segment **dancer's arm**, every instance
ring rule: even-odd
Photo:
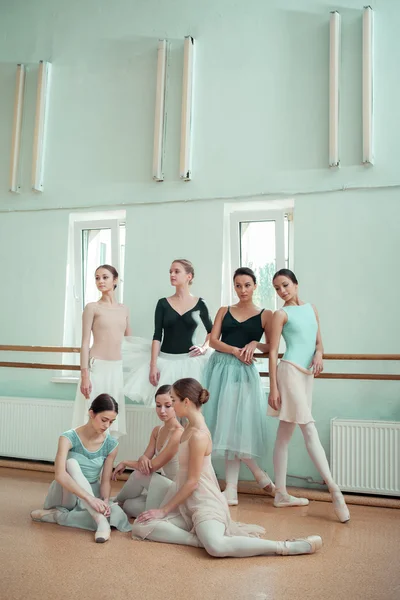
[[[220,341],[221,332],[223,319],[228,311],[228,307],[221,307],[217,313],[211,333],[210,340],[210,347],[220,352],[234,355],[237,359],[244,363],[249,364],[244,358],[240,355],[241,349],[230,345]]]
[[[152,431],[148,445],[143,455],[136,461],[126,461],[120,462],[114,470],[112,477],[113,480],[116,480],[118,475],[122,474],[126,467],[136,470],[140,470],[143,474],[148,475],[151,473],[151,460],[155,454],[157,434],[160,426],[156,426]]]
[[[100,496],[108,505],[111,492],[111,481],[113,466],[115,460],[118,452],[118,446],[109,454],[104,462],[103,467],[100,488]]]
[[[280,339],[283,327],[287,319],[286,312],[279,310],[274,313],[272,320],[271,334],[269,346],[269,376],[270,382],[269,405],[275,410],[279,410],[280,404],[280,398],[277,383],[277,364]]]
[[[210,343],[210,335],[212,330],[213,324],[209,312],[208,308],[204,301],[200,297],[200,317],[203,324],[207,332],[206,338],[202,346],[197,346],[195,345],[190,348],[189,356],[193,357],[205,354],[209,347]]]
[[[163,331],[163,320],[164,312],[161,299],[159,300],[156,307],[154,319],[154,332],[152,345],[151,350],[150,370],[149,375],[149,380],[152,385],[156,387],[158,384],[160,377],[160,373],[157,367],[157,360],[160,350]]]
[[[153,472],[157,471],[163,467],[172,460],[177,453],[179,448],[180,440],[183,433],[183,428],[178,428],[172,433],[167,445],[151,462],[151,471]]]
[[[88,303],[83,311],[82,320],[82,337],[80,357],[81,376],[80,391],[89,400],[92,387],[89,375],[89,353],[90,339],[93,323],[95,312],[95,303]]]
[[[129,310],[127,307],[126,324],[126,328],[124,334],[124,336],[130,336],[132,335],[132,331],[130,323]]]
[[[197,487],[200,477],[206,452],[210,441],[209,437],[203,432],[194,432],[189,441],[189,459],[188,476],[186,481],[180,489],[166,505],[159,509],[155,509],[143,512],[138,518],[138,522],[144,522],[156,518],[163,518],[176,509],[180,505],[187,500]]]
[[[264,310],[262,314],[262,324],[264,331],[265,339],[265,343],[258,341],[253,341],[246,345],[241,351],[240,355],[245,357],[246,362],[250,363],[253,359],[254,351],[257,349],[266,354],[269,350],[269,341],[271,329],[272,322],[272,318],[273,314],[271,310]]]
[[[310,366],[314,372],[314,376],[317,377],[323,370],[323,355],[324,351],[322,339],[321,332],[319,317],[318,312],[314,304],[313,307],[318,324],[318,328],[316,342],[316,348],[312,362]]]
[[[86,502],[96,511],[103,514],[107,511],[108,507],[104,501],[89,494],[75,482],[75,480],[66,472],[66,462],[68,453],[72,446],[70,440],[64,436],[60,436],[58,446],[57,454],[55,460],[55,480],[65,489]]]

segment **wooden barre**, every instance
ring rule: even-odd
[[[386,374],[369,374],[337,373],[323,373],[318,376],[319,379],[342,379],[365,380],[375,380],[400,381],[400,375]],[[0,362],[0,367],[35,369],[62,370],[73,371],[80,371],[80,366],[74,365],[51,364],[41,363],[8,362],[7,362]],[[268,377],[270,373],[266,372],[260,372],[260,377]]]
[[[0,351],[15,351],[26,352],[59,353],[80,353],[80,348],[72,347],[45,346],[34,346],[12,345],[0,345]]]

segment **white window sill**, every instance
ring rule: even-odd
[[[69,376],[58,376],[60,377],[55,377],[51,378],[50,382],[53,383],[70,384],[77,385],[79,382],[79,377]]]

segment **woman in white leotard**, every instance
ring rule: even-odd
[[[189,423],[183,434],[179,449],[179,469],[176,486],[172,486],[160,508],[146,511],[140,515],[133,525],[132,533],[134,537],[162,542],[204,547],[209,554],[216,557],[242,557],[277,554],[281,555],[298,554],[310,554],[321,548],[322,542],[320,536],[311,536],[306,538],[282,542],[269,541],[255,537],[265,532],[261,526],[236,523],[231,520],[227,501],[220,490],[211,461],[212,442],[210,433],[201,414],[201,405],[208,401],[209,394],[196,380],[189,378],[177,381],[173,386],[171,392],[177,417],[187,418]]]
[[[98,395],[102,393],[108,393],[118,402],[119,410],[118,418],[111,426],[110,430],[113,436],[118,438],[126,433],[125,403],[121,347],[124,336],[131,335],[129,320],[129,312],[126,306],[117,302],[114,292],[118,282],[118,273],[115,268],[110,265],[102,265],[96,269],[95,275],[96,285],[102,297],[96,302],[88,303],[83,312],[82,322],[81,367],[81,380],[78,386],[74,407],[72,427],[76,428],[87,422],[89,417],[88,412],[91,401]],[[93,343],[90,349],[91,334],[93,337]]]
[[[153,429],[148,445],[143,455],[136,461],[125,461],[118,464],[113,474],[114,481],[127,467],[134,469],[128,480],[115,499],[122,507],[126,514],[130,517],[136,517],[145,510],[159,507],[169,487],[176,477],[178,470],[178,459],[177,455],[179,444],[183,429],[176,418],[172,400],[170,395],[171,385],[164,385],[159,388],[155,394],[156,410],[158,417],[164,424]],[[161,470],[162,474],[157,473]]]

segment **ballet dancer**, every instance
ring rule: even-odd
[[[118,464],[114,471],[112,478],[114,481],[127,468],[135,469],[115,499],[122,507],[128,517],[136,517],[145,510],[159,507],[169,487],[176,477],[178,470],[178,459],[177,455],[180,439],[183,432],[183,428],[176,418],[172,400],[170,395],[171,385],[164,385],[159,388],[155,394],[156,412],[163,425],[155,427],[152,431],[148,445],[143,455],[136,461],[125,461]],[[162,474],[157,473],[161,470]]]
[[[108,393],[117,400],[119,408],[119,416],[111,426],[110,431],[113,436],[118,437],[126,434],[125,399],[123,389],[124,385],[121,349],[123,338],[131,335],[128,310],[126,306],[117,302],[114,294],[118,281],[118,273],[112,265],[102,265],[95,270],[96,285],[102,297],[96,302],[88,303],[83,311],[82,324],[82,339],[80,359],[81,371],[81,379],[78,387],[74,405],[72,427],[76,428],[88,421],[88,410],[92,400],[101,393]],[[90,349],[90,343],[91,335],[93,335],[93,343]]]
[[[334,509],[339,520],[344,523],[350,520],[350,514],[341,491],[333,479],[323,446],[320,441],[313,417],[311,413],[313,380],[323,371],[323,346],[317,309],[312,304],[301,301],[298,295],[298,282],[294,273],[287,269],[281,269],[274,275],[273,284],[278,295],[284,302],[284,306],[273,315],[269,355],[269,366],[270,388],[268,414],[280,419],[273,456],[275,475],[276,492],[274,503],[276,508],[308,505],[309,501],[305,498],[297,498],[288,494],[286,485],[288,446],[297,423],[302,432],[308,453],[321,476],[326,483],[331,494]],[[277,364],[279,343],[282,334],[286,344],[286,351],[282,360]]]
[[[265,532],[261,526],[236,523],[231,520],[228,506],[225,496],[221,493],[211,461],[212,444],[211,435],[202,416],[201,407],[207,402],[209,394],[195,379],[185,378],[173,384],[171,392],[177,417],[188,419],[188,425],[183,434],[179,448],[179,469],[176,488],[174,484],[167,494],[161,508],[146,511],[137,518],[133,525],[132,534],[135,538],[204,548],[213,557],[245,557],[263,555],[281,555],[312,554],[323,545],[320,536],[310,536],[303,539],[284,541],[271,541],[255,537]]]
[[[203,380],[206,387],[210,392],[211,400],[204,409],[204,417],[212,435],[213,445],[213,455],[225,457],[225,475],[226,483],[225,494],[229,505],[238,505],[237,488],[241,461],[248,466],[258,484],[262,488],[270,495],[274,495],[274,486],[270,478],[256,462],[264,457],[266,449],[266,420],[267,400],[253,357],[255,349],[268,352],[268,338],[272,312],[258,307],[253,303],[253,295],[256,288],[256,276],[252,270],[242,266],[236,270],[233,277],[235,291],[239,299],[238,304],[219,308],[211,334],[210,345],[216,350],[207,364]],[[259,342],[264,334],[266,343]]]
[[[125,395],[134,401],[151,406],[154,398],[154,388],[188,376],[201,379],[204,366],[209,358],[209,337],[212,327],[208,309],[203,299],[191,295],[190,290],[194,277],[194,269],[192,263],[185,259],[178,259],[173,261],[170,268],[170,281],[176,293],[169,297],[158,300],[155,312],[155,329],[151,349],[148,342],[135,338],[131,338],[126,346],[126,357],[123,362],[130,370],[125,386]],[[195,333],[201,321],[208,333],[202,347],[195,344]]]
[[[109,394],[101,394],[93,400],[89,412],[89,421],[81,427],[64,432],[59,438],[57,454],[55,460],[55,479],[51,484],[42,509],[31,511],[31,520],[95,531],[94,539],[98,543],[106,542],[110,536],[110,525],[124,532],[130,532],[131,528],[126,515],[117,504],[109,502],[111,489],[111,480],[113,465],[118,449],[118,441],[107,432],[117,417],[118,411],[118,404]]]

